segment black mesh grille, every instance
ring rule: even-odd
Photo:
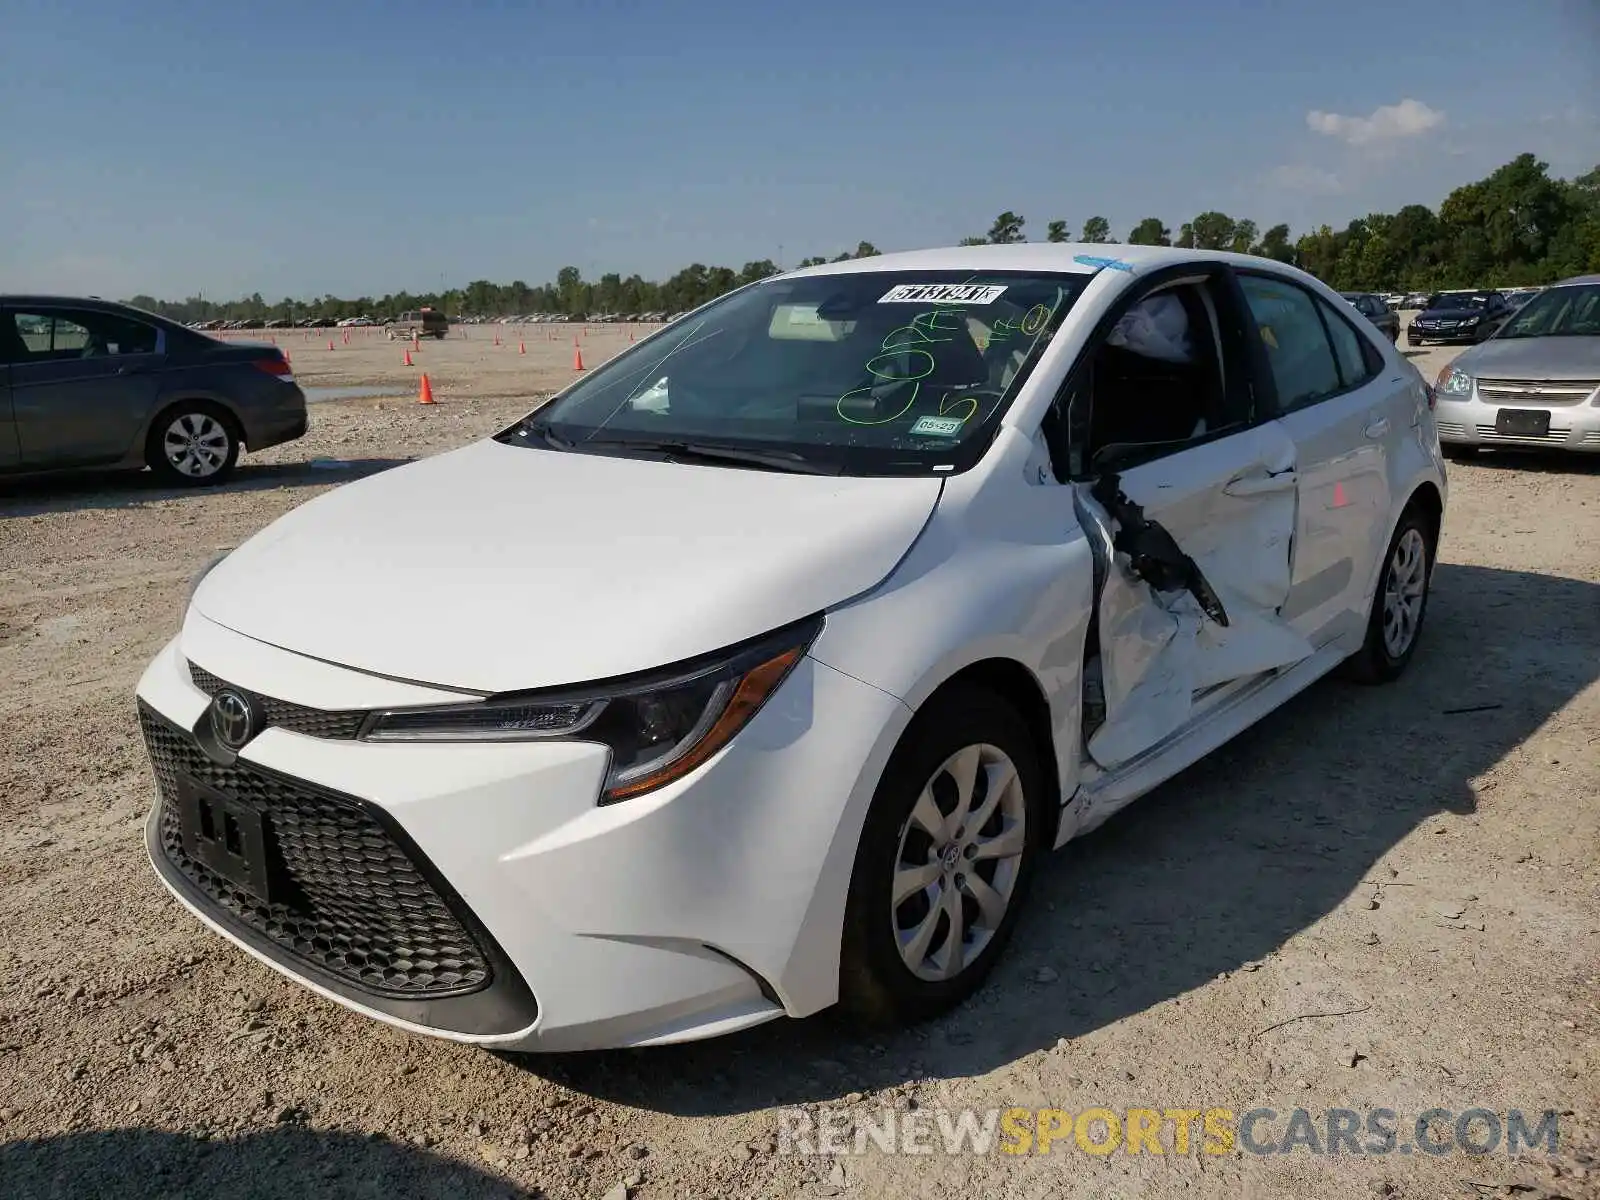
[[[265,717],[267,726],[276,727],[318,738],[347,740],[357,737],[367,713],[361,710],[322,710],[265,696],[229,683],[191,662],[189,666],[190,675],[195,685],[209,696],[227,687],[255,697]]]
[[[464,994],[486,988],[493,976],[488,954],[408,852],[366,804],[239,761],[225,767],[214,762],[185,734],[141,705],[139,715],[161,797],[159,824],[161,850],[170,863],[220,910],[216,916],[248,928],[294,958],[362,990],[383,996],[424,999]],[[186,855],[178,810],[177,779],[186,776],[261,814],[273,902],[265,903]]]

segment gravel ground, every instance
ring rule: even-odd
[[[403,1035],[311,996],[204,931],[159,888],[143,856],[141,827],[153,790],[130,704],[138,673],[176,626],[187,579],[208,558],[324,488],[491,433],[569,377],[574,332],[589,366],[626,344],[627,330],[525,331],[526,354],[480,327],[468,338],[424,345],[411,369],[379,335],[287,342],[307,384],[379,387],[397,397],[317,404],[306,439],[248,459],[224,490],[177,494],[136,476],[8,484],[0,496],[0,1196],[718,1196],[1289,1197],[1600,1196],[1600,685],[1600,463],[1500,455],[1457,467],[1425,644],[1403,682],[1383,690],[1322,683],[1051,862],[1007,959],[975,1003],[933,1025],[893,1035],[859,1035],[824,1017],[671,1050],[515,1060]],[[950,1107],[1393,1108],[1403,1124],[1430,1106],[1561,1113],[1557,1156],[1232,1154],[1083,1155],[1067,1140],[1050,1155],[804,1157],[779,1153],[777,1106],[825,1106],[876,1121],[881,1110]],[[429,371],[439,405],[415,405],[418,370]],[[1431,377],[1449,352],[1418,356]]]

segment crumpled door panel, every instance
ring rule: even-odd
[[[1288,595],[1296,503],[1293,487],[1268,490],[1230,503],[1214,522],[1198,521],[1199,535],[1180,548],[1193,562],[1226,617],[1226,625],[1206,612],[1196,594],[1184,589],[1159,590],[1134,572],[1128,554],[1112,549],[1119,525],[1085,485],[1077,485],[1076,512],[1105,568],[1096,606],[1105,719],[1087,738],[1086,750],[1099,766],[1113,770],[1182,729],[1191,720],[1196,694],[1217,685],[1290,665],[1312,655],[1313,647],[1277,615]]]

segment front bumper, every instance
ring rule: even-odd
[[[1480,333],[1479,327],[1442,329],[1417,329],[1414,323],[1407,329],[1407,341],[1413,344],[1423,341],[1437,343],[1475,342],[1479,339]]]
[[[146,839],[159,878],[203,922],[269,965],[334,1001],[415,1032],[508,1049],[565,1050],[656,1044],[723,1034],[782,1015],[806,1016],[836,1000],[839,933],[860,824],[879,773],[910,712],[890,696],[807,657],[732,744],[685,780],[629,802],[596,807],[609,752],[585,743],[379,744],[267,728],[244,747],[235,766],[252,780],[203,778],[286,828],[267,837],[356,850],[289,883],[285,894],[329,903],[328,872],[364,917],[427,908],[428,921],[398,929],[355,929],[347,907],[335,903],[335,928],[257,913],[255,923],[183,872],[163,794],[150,818]],[[162,722],[193,746],[210,701],[190,674],[189,661],[235,685],[286,701],[329,709],[371,708],[461,698],[352,672],[258,644],[195,616],[147,669],[138,690],[146,721]],[[446,968],[485,984],[453,995],[396,996],[373,984],[370,968],[436,966],[442,952],[460,952]],[[257,777],[362,814],[372,828],[326,831],[301,805],[285,814]],[[393,866],[376,892],[360,873],[371,854],[392,865],[394,846],[428,887]]]
[[[1465,397],[1438,392],[1435,416],[1441,444],[1456,446],[1542,448],[1600,454],[1600,403],[1593,401],[1574,404],[1552,404],[1542,408],[1527,404],[1508,405],[1481,398],[1474,380],[1473,392]],[[1507,408],[1550,412],[1548,432],[1542,435],[1502,433],[1497,428],[1497,414]]]

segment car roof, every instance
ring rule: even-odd
[[[116,301],[109,301],[99,297],[49,294],[0,294],[0,304],[14,305],[23,304],[33,304],[53,306],[70,305],[82,307],[100,307],[120,309],[131,307]]]
[[[1138,273],[1169,266],[1217,261],[1243,267],[1270,266],[1290,275],[1308,277],[1288,264],[1249,255],[1227,252],[1126,244],[1027,242],[939,248],[889,253],[803,268],[785,273],[785,278],[883,271],[999,270],[1091,274],[1109,264]]]
[[[1585,274],[1564,279],[1550,285],[1554,287],[1584,285],[1600,285],[1600,274]]]

